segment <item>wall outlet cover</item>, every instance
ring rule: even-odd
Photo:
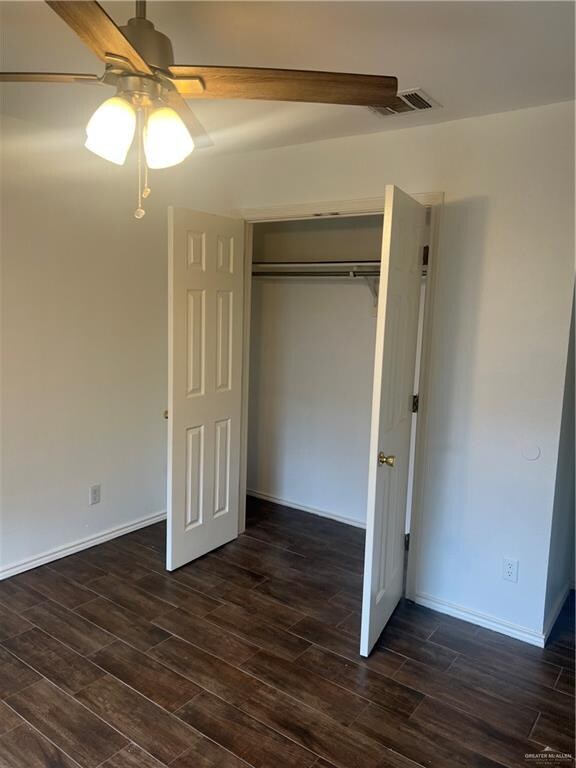
[[[91,506],[100,503],[101,499],[101,487],[98,483],[89,487],[89,505]]]
[[[517,559],[505,558],[503,560],[503,579],[513,582],[518,582],[518,570],[519,562]]]

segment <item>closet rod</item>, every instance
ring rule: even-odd
[[[264,277],[304,277],[308,278],[321,277],[337,277],[349,279],[352,278],[375,277],[380,277],[380,271],[360,271],[351,269],[346,271],[331,271],[327,270],[305,271],[258,271],[253,273],[253,278]]]

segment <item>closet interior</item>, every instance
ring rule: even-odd
[[[365,527],[375,339],[383,223],[383,215],[331,216],[253,224],[247,472],[247,495],[327,517],[360,527]],[[421,310],[423,304],[426,267],[422,279]],[[406,527],[409,531],[410,513],[408,508]]]

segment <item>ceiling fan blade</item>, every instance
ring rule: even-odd
[[[180,93],[170,88],[164,93],[163,98],[167,103],[171,107],[178,113],[186,125],[193,139],[195,147],[199,149],[211,147],[214,143],[206,131],[204,127],[190,108]]]
[[[101,6],[94,0],[46,0],[47,4],[62,18],[81,39],[101,60],[106,61],[106,55],[110,54],[124,58],[136,72],[149,75],[153,74],[149,66],[126,38]]]
[[[174,84],[184,98],[241,99],[255,99],[308,102],[365,106],[385,106],[397,95],[397,77],[385,76],[277,69],[202,66],[182,66],[176,65],[169,68]],[[198,89],[198,79],[205,88]]]
[[[100,83],[100,78],[96,75],[88,74],[66,73],[48,73],[26,72],[0,72],[0,82],[6,82],[53,83],[74,83],[78,82],[95,83]]]

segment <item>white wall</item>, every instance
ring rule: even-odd
[[[96,479],[88,469],[79,481],[69,470],[69,459],[92,454],[93,462],[131,454],[141,470],[124,478],[116,460],[116,520],[157,508],[163,493],[163,434],[155,422],[166,380],[154,379],[165,366],[165,295],[164,202],[217,211],[287,203],[377,196],[390,181],[411,192],[445,191],[446,206],[441,229],[438,286],[432,345],[433,358],[424,514],[416,580],[416,593],[448,611],[455,606],[538,635],[542,632],[574,264],[573,103],[561,104],[395,132],[240,155],[199,154],[185,167],[156,175],[148,229],[134,236],[123,169],[89,165],[80,149],[20,141],[21,126],[16,126],[17,145],[4,176],[5,198],[20,189],[32,194],[14,200],[16,208],[27,204],[26,214],[17,212],[8,248],[3,234],[2,260],[9,259],[3,286],[3,459],[2,522],[5,558],[32,556],[47,544],[33,532],[38,526],[49,542],[72,540],[88,526],[95,531],[101,524],[82,509],[86,483]],[[123,387],[115,387],[118,357],[104,345],[97,347],[98,371],[106,371],[106,382],[78,405],[74,378],[55,375],[52,354],[59,351],[82,384],[76,356],[88,357],[81,338],[75,345],[76,326],[94,303],[82,274],[97,267],[99,257],[108,260],[98,282],[101,302],[123,308],[113,283],[119,270],[124,294],[131,277],[138,288],[137,313],[123,312],[121,325],[110,329],[112,347],[136,358],[124,367]],[[115,425],[95,442],[77,422],[98,425],[101,403],[115,402]],[[52,212],[56,172],[68,182],[75,198]],[[127,439],[118,392],[139,402],[129,421],[134,437]],[[502,557],[520,559],[519,583],[502,582]],[[74,290],[67,288],[74,260],[63,248],[70,237],[80,260]],[[54,322],[54,312],[65,317],[43,344],[35,336]],[[148,471],[150,491],[144,499],[137,482]],[[104,198],[109,193],[122,208],[112,215]],[[46,474],[53,489],[48,502],[41,499]],[[30,231],[37,217],[46,236],[35,238]],[[31,284],[41,303],[27,301]],[[5,483],[17,464],[17,473],[7,492]],[[149,434],[152,448],[142,447],[142,433]],[[141,460],[140,451],[152,451],[150,463]],[[58,401],[60,420],[50,406]],[[43,254],[48,263],[39,279]],[[528,461],[537,447],[541,456]]]
[[[3,570],[34,558],[165,510],[165,423],[161,414],[166,405],[165,237],[113,208],[97,191],[84,190],[80,200],[73,186],[68,190],[52,186],[13,188],[2,198],[2,475],[0,565]],[[103,498],[99,505],[88,507],[88,486],[100,482]]]
[[[563,403],[559,450],[550,545],[545,616],[545,628],[550,631],[568,591],[574,585],[575,483],[575,407],[574,306],[573,304]]]
[[[359,524],[365,524],[371,399],[375,334],[375,314],[373,296],[363,281],[307,280],[257,280],[253,282],[250,370],[248,489]]]

